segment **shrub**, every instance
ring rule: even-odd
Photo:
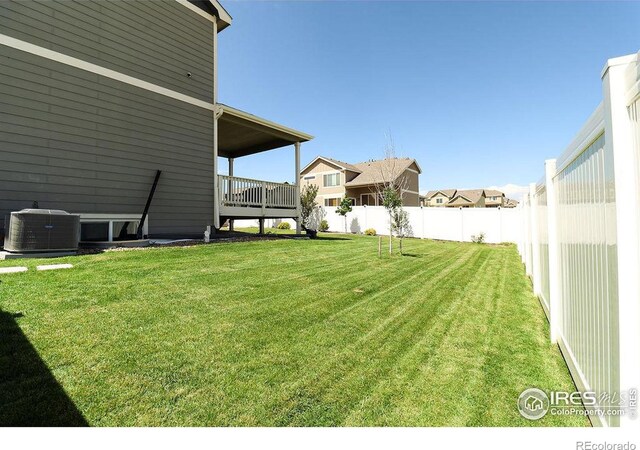
[[[370,236],[376,236],[376,230],[372,228],[368,228],[370,229],[365,230],[364,234]]]
[[[329,225],[327,220],[323,219],[320,224],[319,227],[319,231],[325,232],[329,230]]]
[[[482,231],[480,234],[471,236],[471,239],[473,243],[483,244],[485,239],[485,235]]]
[[[285,230],[289,230],[291,227],[289,223],[287,222],[281,222],[277,225],[277,229]]]

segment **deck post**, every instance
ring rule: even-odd
[[[259,233],[260,235],[264,235],[265,233],[264,225],[265,219],[263,218],[259,218]]]
[[[294,145],[295,153],[295,174],[294,181],[295,189],[296,221],[296,234],[301,234],[302,231],[300,213],[301,213],[300,194],[300,142],[296,142]]]
[[[229,177],[233,177],[234,175],[234,158],[230,157],[228,159],[228,173]],[[234,231],[234,221],[233,219],[229,219],[229,231],[232,232]]]

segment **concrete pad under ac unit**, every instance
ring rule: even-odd
[[[18,252],[14,252],[0,251],[0,260],[18,259],[27,258],[49,258],[69,256],[73,256],[78,253],[75,251],[53,252],[45,252],[33,253],[23,252],[25,253]]]

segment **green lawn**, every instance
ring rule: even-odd
[[[87,424],[95,426],[170,426],[364,426],[544,426],[587,425],[585,418],[548,416],[535,423],[520,417],[515,403],[522,389],[533,386],[548,390],[574,390],[573,385],[557,347],[550,345],[548,324],[524,274],[515,247],[405,240],[405,256],[377,257],[377,237],[325,235],[323,239],[220,243],[203,246],[115,252],[56,260],[75,264],[71,270],[0,275],[0,424]],[[19,261],[32,268],[43,260]],[[15,261],[3,261],[0,266],[16,265]]]

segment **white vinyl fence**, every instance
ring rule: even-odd
[[[523,234],[523,222],[520,208],[449,208],[427,207],[404,207],[409,216],[410,226],[409,237],[470,242],[474,236],[484,233],[486,243],[519,242]],[[361,234],[370,228],[375,229],[377,234],[389,235],[389,218],[384,206],[356,206],[345,218],[335,213],[335,208],[325,208],[325,218],[329,225],[329,231]],[[235,220],[236,227],[257,226],[257,220]],[[275,226],[280,220],[267,220],[264,226],[269,227]],[[291,224],[293,229],[294,225],[293,220],[284,220]]]
[[[638,119],[640,104],[640,67],[637,54],[608,61],[603,74],[603,101],[594,112],[565,152],[556,160],[546,160],[544,177],[537,183],[533,183],[523,201],[524,238],[518,246],[532,283],[550,322],[551,340],[558,343],[579,390],[596,392],[598,402],[591,410],[603,414],[591,417],[594,424],[607,426],[638,426],[628,412],[621,416],[614,415],[619,409],[621,396],[640,386],[640,215],[640,129]]]

